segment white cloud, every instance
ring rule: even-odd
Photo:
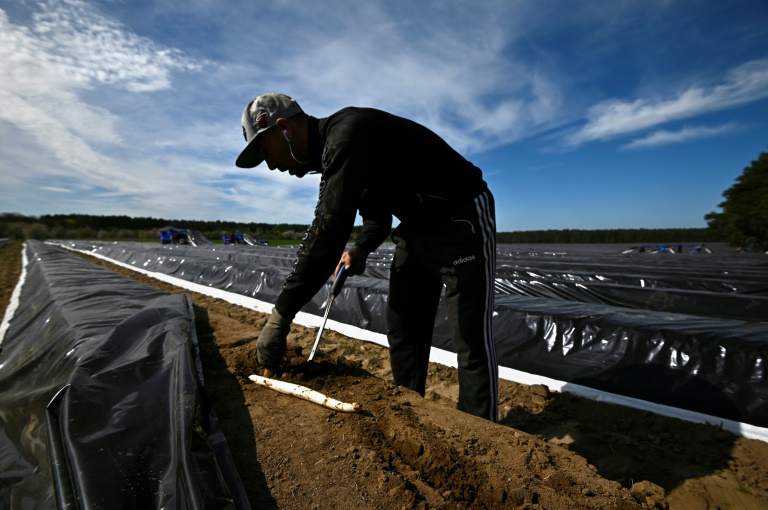
[[[234,218],[241,220],[290,222],[311,216],[317,196],[317,178],[297,179],[261,168],[243,171],[234,167],[234,159],[244,144],[238,126],[239,112],[187,124],[164,111],[150,93],[170,88],[173,71],[197,71],[209,62],[198,63],[184,58],[180,52],[133,34],[125,26],[96,12],[88,2],[54,0],[36,5],[42,12],[33,13],[29,27],[12,23],[5,11],[0,9],[0,123],[4,144],[0,151],[4,160],[0,201],[17,210],[18,195],[26,195],[22,206],[32,211],[49,211],[146,215],[173,218]],[[174,95],[176,103],[161,106],[179,109],[184,100]],[[117,114],[116,102],[134,111]],[[208,105],[199,100],[190,106],[205,111]],[[226,155],[224,163],[217,161],[217,152]],[[218,103],[220,96],[207,98]]]
[[[73,190],[66,188],[50,186],[41,186],[40,188],[41,190],[59,193],[71,194]]]
[[[588,121],[585,126],[568,137],[568,142],[573,145],[595,140],[605,140],[617,137],[672,121],[693,117],[706,113],[720,110],[768,97],[768,59],[750,61],[729,71],[720,84],[710,87],[697,86],[688,88],[673,97],[656,99],[639,99],[629,102],[613,100],[603,102],[592,107],[587,115]]]
[[[434,6],[436,11],[425,14],[432,22],[407,21],[397,9],[383,4],[359,3],[334,19],[315,20],[301,30],[301,37],[280,39],[281,48],[261,47],[254,55],[283,53],[291,56],[254,64],[263,79],[272,80],[261,91],[283,91],[292,95],[311,113],[328,114],[345,105],[373,106],[422,122],[440,134],[461,153],[473,153],[558,126],[563,122],[563,84],[554,65],[532,64],[514,55],[512,43],[522,31],[519,11],[527,11],[524,5],[513,7],[502,5],[480,10],[467,4],[452,7]]]
[[[699,139],[716,137],[724,134],[733,132],[741,128],[741,125],[734,123],[729,123],[724,125],[711,127],[686,127],[678,131],[661,130],[627,144],[622,147],[624,149],[635,149],[653,147],[677,143],[681,143]]]
[[[117,86],[133,92],[143,92],[167,89],[171,84],[170,73],[175,70],[198,71],[202,69],[202,64],[188,59],[177,49],[163,47],[150,40],[131,33],[122,24],[95,11],[92,6],[80,0],[50,0],[45,9],[35,14],[32,30],[53,64],[62,75],[71,77],[86,85],[96,82]]]
[[[0,111],[0,119],[36,134],[43,143],[63,132],[72,132],[80,136],[86,136],[95,140],[116,142],[118,138],[113,128],[114,119],[103,110],[92,107],[79,100],[76,93],[79,87],[77,81],[70,76],[55,69],[50,57],[39,40],[27,28],[12,25],[4,12],[0,10],[0,100],[4,106]]]
[[[28,147],[26,158],[18,149],[6,147],[1,151],[6,155],[13,153],[15,164],[8,168],[3,180],[7,183],[32,182],[45,183],[66,177],[69,190],[87,195],[132,197],[144,195],[161,199],[163,185],[175,184],[183,189],[185,185],[163,180],[168,170],[137,159],[115,159],[107,149],[120,150],[127,153],[118,125],[122,119],[105,108],[89,102],[83,97],[96,87],[118,87],[134,93],[164,89],[170,85],[170,73],[176,69],[197,70],[200,66],[184,59],[178,50],[166,48],[129,32],[118,23],[95,12],[84,1],[53,1],[39,5],[43,12],[34,13],[30,27],[12,24],[6,13],[0,9],[0,105],[0,121],[15,128],[6,130],[5,144]],[[60,192],[60,185],[37,187],[40,192]],[[44,166],[36,162],[40,159],[48,160]]]

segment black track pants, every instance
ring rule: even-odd
[[[495,263],[495,211],[493,195],[486,190],[460,210],[453,213],[450,221],[426,233],[401,224],[393,234],[396,250],[390,274],[390,285],[386,313],[392,371],[395,384],[409,388],[424,395],[435,317],[442,290],[445,285],[447,312],[454,346],[457,352],[459,384],[459,410],[496,422],[498,414],[498,369],[491,321],[493,306]]]

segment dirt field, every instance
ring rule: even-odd
[[[260,372],[254,360],[253,345],[268,316],[192,292],[208,393],[213,402],[253,509],[330,509],[334,510],[480,508],[539,509],[614,509],[651,508],[680,510],[729,509],[768,509],[768,444],[736,437],[713,426],[704,426],[552,392],[545,388],[500,381],[500,425],[493,424],[455,410],[457,383],[455,369],[437,365],[432,367],[425,398],[391,384],[387,350],[331,332],[325,333],[314,365],[305,362],[317,330],[295,326],[288,338],[292,367],[281,378],[313,388],[341,401],[361,403],[363,411],[358,414],[339,413],[253,384],[246,376]],[[20,245],[0,246],[0,310],[5,310],[20,270]],[[87,256],[86,259],[171,294],[182,290]]]

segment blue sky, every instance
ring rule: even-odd
[[[322,118],[348,105],[377,107],[425,123],[481,168],[497,200],[497,230],[705,227],[704,215],[719,208],[723,192],[768,145],[768,8],[766,0],[594,0],[402,1],[114,0],[0,0],[0,211],[30,215],[75,213],[274,223],[310,223],[317,195],[318,175],[299,179],[260,167],[244,171],[233,164],[244,144],[240,123],[243,107],[260,92],[282,92],[295,97],[307,113]]]

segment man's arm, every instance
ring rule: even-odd
[[[344,173],[323,173],[318,201],[315,211],[315,218],[307,231],[299,248],[293,270],[284,283],[269,320],[262,331],[256,343],[258,362],[268,370],[279,370],[287,347],[286,343],[291,324],[296,314],[318,291],[325,283],[349,239],[356,212],[356,201],[354,190],[346,181]]]
[[[327,280],[349,240],[354,222],[357,201],[354,190],[350,189],[349,182],[345,182],[345,175],[338,172],[330,175],[324,174],[321,181],[318,203],[315,210],[315,216],[299,247],[293,270],[284,283],[275,307],[283,316],[292,318],[319,290]]]
[[[356,239],[355,245],[360,247],[368,253],[370,253],[377,249],[386,239],[391,234],[392,217],[391,213],[387,212],[387,207],[383,204],[377,213],[370,213],[364,209],[360,211],[363,218],[363,227]]]
[[[392,215],[388,213],[379,213],[376,219],[364,218],[362,231],[358,235],[354,246],[348,251],[343,254],[341,259],[336,268],[335,275],[343,265],[353,275],[358,275],[363,273],[365,269],[367,256],[382,244],[389,235],[391,230]]]
[[[365,149],[364,144],[355,143],[347,130],[344,139],[329,137],[326,141],[322,158],[323,170],[318,201],[314,219],[299,248],[293,270],[284,283],[270,319],[274,326],[264,330],[257,341],[257,350],[260,363],[269,368],[279,366],[286,349],[286,338],[295,314],[311,299],[326,282],[334,267],[338,267],[340,258],[352,231],[355,216],[362,199],[365,173],[370,167],[371,152]]]

